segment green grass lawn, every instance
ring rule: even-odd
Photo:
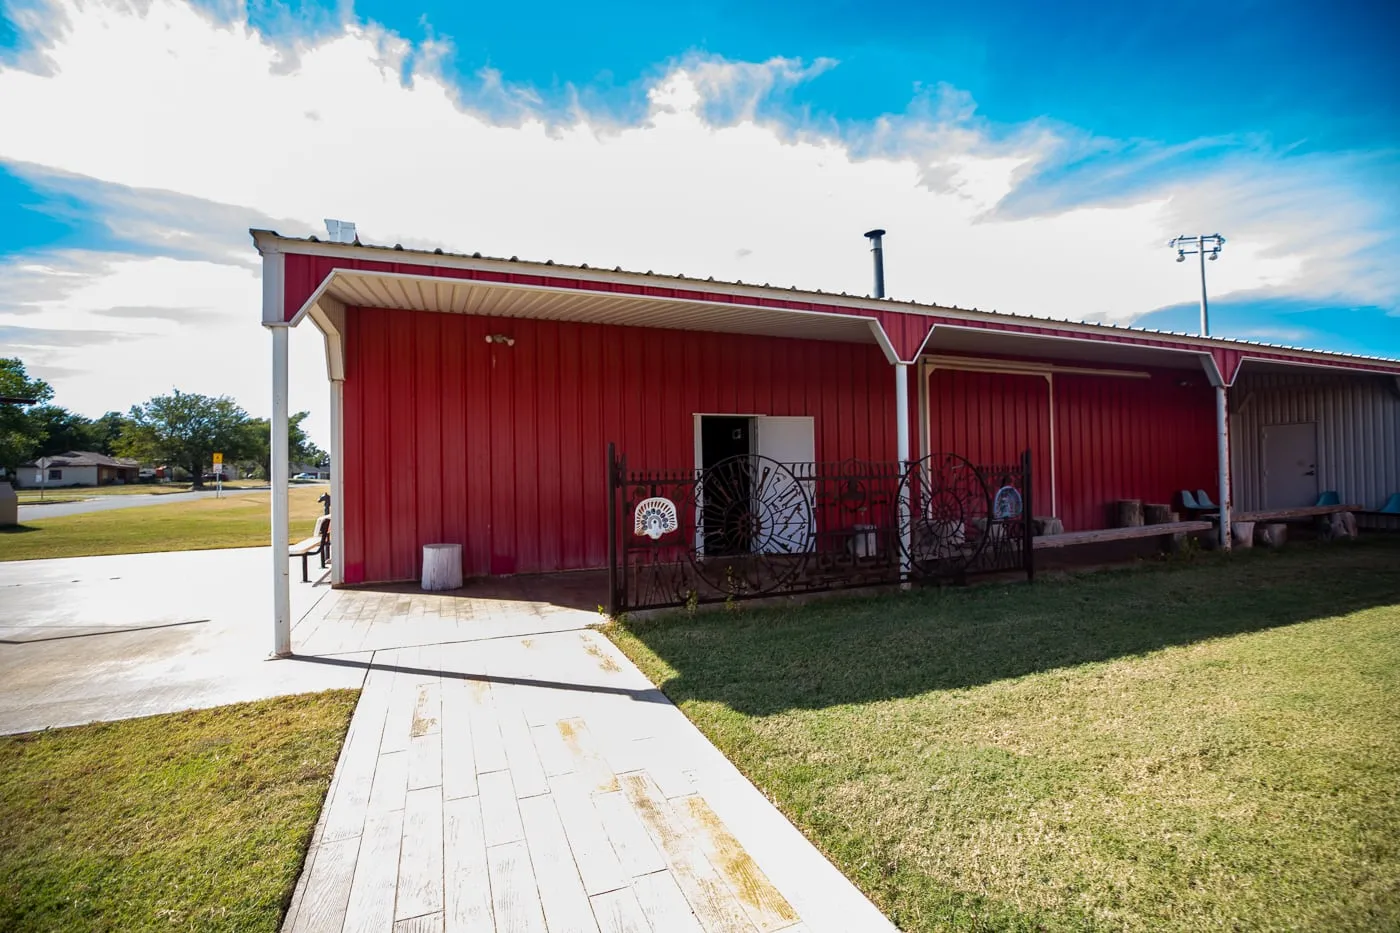
[[[334,691],[198,711],[0,738],[0,931],[135,931],[139,930],[276,931],[286,908],[355,703],[357,691]]]
[[[905,931],[1371,931],[1400,930],[1400,542],[1394,536],[1347,545],[1309,545],[1073,578],[816,603],[797,608],[677,615],[612,627],[611,636],[723,751]]]
[[[0,529],[0,561],[215,548],[266,546],[269,541],[270,495],[265,493],[230,493],[221,498],[126,508],[51,518],[31,519],[14,528]],[[316,500],[327,488],[323,486],[296,486],[289,490],[290,512],[289,527],[293,542],[309,536],[322,509]]]

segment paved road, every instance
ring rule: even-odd
[[[70,515],[142,506],[194,501],[215,496],[216,492],[212,489],[201,491],[163,494],[97,495],[90,499],[65,503],[38,505],[20,505],[18,517],[21,523],[35,519],[59,517]],[[269,487],[224,490],[224,495],[262,494],[269,492]]]

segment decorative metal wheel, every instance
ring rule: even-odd
[[[695,548],[690,552],[700,578],[716,589],[730,595],[751,595],[777,590],[800,573],[813,547],[814,511],[806,483],[779,461],[759,455],[741,455],[724,460],[700,472],[694,486],[694,506],[697,523]]]
[[[976,562],[989,541],[988,520],[992,512],[992,493],[978,469],[962,456],[938,453],[910,465],[900,486],[901,501],[908,501],[907,510],[901,504],[899,522],[901,551],[916,571],[944,576],[960,574]]]

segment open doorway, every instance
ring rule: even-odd
[[[732,461],[735,457],[746,458],[752,451],[754,418],[743,416],[723,416],[701,415],[699,419],[699,444],[697,459],[704,475],[701,523],[704,554],[715,556],[748,553],[750,548],[748,521],[752,489],[749,465],[745,460]]]
[[[811,416],[721,415],[696,414],[695,462],[703,477],[697,496],[697,551],[712,556],[758,553],[794,553],[805,548],[815,530],[814,483],[810,478],[815,456],[815,423]]]

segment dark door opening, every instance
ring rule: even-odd
[[[745,417],[721,416],[701,416],[701,451],[703,511],[704,553],[710,556],[748,553],[750,549],[751,482],[748,455],[751,451],[752,433],[752,419]]]

